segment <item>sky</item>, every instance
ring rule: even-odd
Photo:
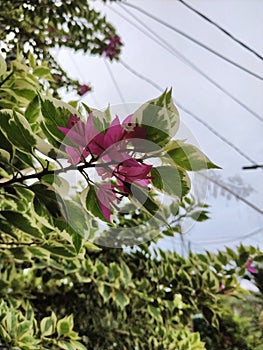
[[[172,87],[174,99],[214,130],[215,134],[179,107],[182,127],[179,131],[178,138],[188,138],[189,142],[195,144],[215,163],[223,168],[206,174],[221,183],[263,212],[263,169],[242,170],[242,166],[252,164],[232,148],[234,147],[256,164],[263,164],[263,81],[228,63],[168,28],[130,7],[113,3],[104,6],[101,1],[95,1],[94,6],[106,14],[107,18],[116,28],[124,44],[121,60],[135,71],[149,79],[162,88]],[[195,193],[210,206],[210,220],[200,223],[188,222],[184,224],[184,237],[194,251],[201,252],[206,249],[213,251],[223,249],[225,245],[232,247],[240,243],[257,245],[263,249],[263,215],[225,190],[204,179],[200,174],[193,179]],[[111,63],[100,57],[95,57],[62,49],[55,52],[55,57],[69,73],[71,77],[77,78],[83,83],[91,83],[94,91],[83,98],[84,103],[102,110],[110,103],[113,107],[125,104],[124,110],[130,111],[146,101],[156,97],[161,94],[156,88],[134,75],[118,62]],[[216,51],[259,75],[263,77],[263,61],[255,55],[242,47],[215,27],[176,0],[129,0],[126,2],[135,5],[191,36]],[[201,12],[263,56],[263,2],[259,0],[187,0],[189,4]],[[163,45],[169,44],[170,53],[146,36],[133,25],[127,22],[123,16],[141,26],[134,15],[146,26],[151,27],[162,39]],[[175,50],[237,99],[253,112],[249,111],[229,97],[191,67],[174,55]],[[180,238],[174,237],[160,243],[163,247],[176,250],[181,249]],[[76,98],[75,94],[67,94],[64,99]],[[231,148],[225,141],[232,144]],[[220,139],[215,133],[225,140]]]

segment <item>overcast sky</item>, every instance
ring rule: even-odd
[[[147,37],[132,25],[128,23],[115,12],[111,8],[131,20],[136,21],[125,9],[130,11],[170,44],[170,50],[176,49],[208,76],[257,114],[263,118],[263,81],[256,78],[224,61],[171,30],[129,7],[120,7],[114,3],[104,6],[98,0],[94,6],[104,12],[117,29],[124,44],[121,59],[139,73],[150,79],[163,88],[172,87],[175,99],[183,106],[207,123],[217,132],[258,164],[263,164],[263,122],[239,105],[190,67]],[[232,196],[228,198],[227,193],[196,178],[194,182],[198,190],[209,188],[206,198],[202,195],[210,206],[211,219],[203,223],[193,225],[188,223],[185,227],[185,239],[191,241],[193,250],[200,251],[207,249],[214,250],[228,245],[232,246],[239,243],[263,245],[263,215]],[[113,105],[126,104],[140,104],[159,95],[158,90],[129,72],[119,63],[109,63],[110,71],[117,83],[122,96],[118,92],[103,58],[91,57],[81,54],[75,54],[65,50],[56,51],[56,57],[73,78],[77,78],[84,83],[91,83],[94,90],[83,99],[89,105],[102,109],[109,103]],[[188,136],[190,142],[195,142],[212,160],[223,168],[214,175],[210,175],[222,182],[257,207],[263,211],[263,173],[261,169],[243,171],[242,166],[251,164],[247,160],[205,127],[179,108],[183,129],[179,132],[180,137]],[[263,61],[242,47],[206,21],[188,9],[177,0],[135,0],[127,2],[136,5],[191,36],[225,56],[259,75],[263,76]],[[219,24],[243,42],[263,55],[263,2],[259,0],[188,0],[188,3]],[[165,245],[172,249],[179,245],[179,238],[166,240]],[[258,234],[246,237],[251,233],[258,229]],[[65,98],[74,98],[73,93]]]

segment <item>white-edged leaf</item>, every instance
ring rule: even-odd
[[[177,168],[173,166],[165,166],[161,166],[153,168],[152,167],[151,174],[153,177],[152,182],[155,187],[166,194],[180,198],[184,196],[190,191],[191,185],[190,179],[187,173],[184,169]]]
[[[172,141],[166,146],[165,151],[166,151],[168,160],[171,159],[174,164],[183,168],[190,171],[195,171],[213,168],[217,168],[220,169],[220,167],[216,165],[200,150],[194,145],[188,144],[183,141]]]
[[[24,117],[24,116],[19,113],[14,112],[10,110],[2,110],[0,113],[0,128],[5,137],[19,150],[24,153],[32,154],[34,148],[36,144],[36,138],[28,122]]]
[[[88,187],[82,191],[81,196],[80,194],[81,201],[84,207],[88,212],[90,214],[104,221],[108,222],[107,220],[102,213],[99,203],[95,188],[94,187],[93,185],[89,185],[89,187]]]
[[[0,162],[5,163],[7,163],[7,165],[10,161],[11,157],[10,153],[5,150],[1,149],[0,150]]]
[[[132,119],[133,121],[146,129],[146,139],[161,147],[165,146],[176,133],[179,127],[179,113],[176,107],[173,102],[172,97],[172,90],[166,91],[163,94],[157,98],[149,101],[142,105],[133,115]]]
[[[5,60],[1,54],[0,55],[0,76],[4,75],[6,73],[7,67]]]
[[[47,337],[55,333],[56,329],[56,317],[53,316],[56,314],[52,313],[50,317],[46,317],[41,320],[40,325],[41,336],[43,337]]]

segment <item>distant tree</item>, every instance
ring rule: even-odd
[[[51,0],[0,0],[0,37],[1,49],[7,52],[9,61],[15,58],[17,50],[34,53],[39,60],[48,62],[54,80],[53,87],[67,87],[71,86],[77,90],[79,87],[79,82],[72,79],[68,75],[57,62],[49,49],[62,47],[95,55],[104,55],[112,60],[118,58],[122,44],[114,28],[101,13],[95,10],[92,1],[84,0],[69,0],[65,1]]]

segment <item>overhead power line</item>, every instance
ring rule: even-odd
[[[123,104],[126,105],[126,103],[123,95],[113,74],[109,64],[106,60],[107,59],[104,59],[105,65],[111,78],[116,89],[118,93]]]
[[[170,24],[159,18],[150,13],[136,5],[130,3],[124,2],[123,1],[123,5],[128,6],[142,13],[146,16],[154,20],[172,30],[178,34],[185,37],[186,38],[191,41],[210,52],[229,63],[260,80],[263,81],[263,77],[253,72],[245,67],[230,59],[218,52],[211,48],[194,38],[180,30]]]
[[[76,75],[78,76],[78,80],[82,80],[83,76],[83,72],[81,73],[80,69],[75,60],[74,55],[73,55],[69,52],[68,51],[68,56],[73,64],[77,73]],[[93,100],[94,104],[98,109],[100,105],[94,95],[94,93],[90,93],[92,94],[89,94],[90,98]],[[78,99],[81,100],[85,98],[86,97],[84,94],[83,96],[79,96]]]
[[[252,53],[262,60],[263,60],[263,56],[261,55],[253,49],[243,42],[237,38],[228,31],[205,15],[201,12],[196,9],[183,0],[177,0],[181,3],[195,13],[200,16],[208,22],[217,28],[229,37],[240,45],[244,48]]]
[[[263,234],[263,226],[260,227],[246,234],[235,237],[230,237],[223,239],[223,238],[220,240],[207,240],[195,242],[190,242],[193,243],[194,245],[209,244],[217,244],[234,242],[238,240],[246,239],[254,236],[260,233],[261,231]]]
[[[223,87],[210,77],[191,61],[177,50],[167,41],[159,35],[136,16],[131,12],[127,9],[126,9],[118,3],[119,6],[139,23],[144,27],[144,28],[139,27],[138,25],[122,14],[111,7],[109,7],[113,12],[117,13],[120,17],[124,19],[128,22],[135,27],[145,35],[155,42],[160,46],[194,70],[225,94],[234,101],[256,118],[262,122],[263,122],[263,118],[249,107],[242,102],[229,92]],[[144,30],[144,29],[145,27],[148,31]]]
[[[196,242],[194,242],[191,240],[190,239],[192,238],[186,239],[184,237],[184,242],[188,244],[189,246],[193,245],[197,247],[199,247],[205,245],[214,245],[228,243],[232,243],[238,241],[247,239],[251,237],[253,237],[259,234],[259,233],[263,233],[263,226],[256,228],[248,233],[238,236],[234,236],[230,237],[230,234],[228,238],[224,238],[216,240],[204,240]],[[179,239],[177,236],[176,236],[175,235],[172,239],[177,241],[178,243]],[[181,236],[180,238],[180,242],[182,242]]]
[[[183,106],[177,101],[175,99],[175,102],[179,108],[189,115],[205,127],[216,136],[242,156],[244,159],[248,160],[251,164],[255,165],[257,161],[255,161],[243,152],[241,149],[234,145],[234,144],[219,133],[212,127],[210,125],[195,114]],[[139,73],[122,60],[120,58],[119,63],[122,65],[129,71],[136,76],[141,79],[148,83],[157,89],[158,91],[163,92],[164,89],[160,86],[150,79]]]
[[[174,99],[174,100],[178,107],[208,128],[209,130],[224,142],[227,144],[242,156],[253,164],[255,165],[256,164],[254,160],[253,160],[237,147],[217,132],[200,118],[185,108]],[[211,182],[212,182],[226,191],[233,195],[233,196],[247,205],[257,212],[263,215],[263,210],[262,210],[246,199],[225,185],[216,180],[209,176],[202,173],[199,174],[204,177]],[[141,79],[147,82],[153,86],[161,92],[164,90],[157,84],[142,75],[128,65],[122,60],[118,61],[128,70],[135,75]]]

